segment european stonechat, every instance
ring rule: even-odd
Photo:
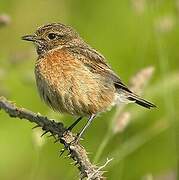
[[[27,35],[22,37],[23,40],[31,41],[35,44],[38,56],[35,66],[35,71],[36,81],[39,93],[44,102],[54,110],[62,113],[66,113],[80,117],[67,129],[71,130],[83,117],[88,117],[88,121],[79,134],[78,139],[80,138],[85,130],[90,124],[96,115],[107,110],[114,105],[125,103],[131,103],[133,102],[146,108],[150,108],[155,107],[155,105],[143,99],[131,91],[113,71],[106,61],[105,57],[85,42],[73,28],[60,23],[51,23],[38,28],[34,35]]]

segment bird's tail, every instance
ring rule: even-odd
[[[130,101],[132,101],[139,105],[149,109],[152,108],[156,107],[157,106],[152,103],[138,96],[133,93],[127,93],[127,99]]]

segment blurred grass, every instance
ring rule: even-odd
[[[22,35],[34,32],[37,27],[48,22],[62,22],[71,25],[76,28],[83,38],[107,57],[109,62],[113,68],[121,77],[126,82],[138,71],[143,68],[151,65],[155,67],[155,74],[145,90],[144,96],[157,104],[158,108],[152,111],[148,111],[134,105],[129,105],[128,110],[133,113],[132,120],[125,131],[112,137],[97,163],[101,163],[105,161],[107,157],[113,157],[114,159],[108,167],[106,175],[109,179],[142,180],[150,173],[156,180],[160,174],[164,175],[170,172],[176,173],[178,157],[179,121],[178,123],[179,89],[179,63],[178,44],[179,40],[178,11],[178,1],[158,0],[123,0],[119,1],[115,0],[110,1],[94,0],[89,1],[55,0],[38,1],[18,0],[1,0],[0,5],[0,14],[8,14],[11,18],[11,22],[8,26],[0,28],[0,70],[3,69],[4,73],[0,78],[0,94],[5,95],[19,105],[30,109],[64,121],[66,125],[72,123],[72,117],[55,114],[41,102],[36,90],[33,73],[33,69],[36,56],[35,51],[33,46],[23,42],[19,39]],[[0,111],[0,179],[6,180],[35,179],[39,180],[74,179],[78,179],[78,171],[71,165],[69,160],[58,157],[59,145],[53,144],[53,140],[46,138],[46,143],[42,146],[37,148],[34,143],[31,129],[32,125],[26,122],[9,118],[4,113]],[[115,108],[110,112],[104,113],[93,123],[91,127],[85,135],[84,145],[91,153],[89,158],[94,159],[101,142],[104,138],[115,112]]]

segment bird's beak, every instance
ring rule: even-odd
[[[30,41],[34,42],[37,41],[37,36],[35,35],[26,35],[22,37],[22,40]]]

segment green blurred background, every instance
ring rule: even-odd
[[[100,115],[92,125],[85,135],[85,139],[82,143],[90,153],[89,158],[99,165],[103,165],[107,158],[114,158],[105,169],[108,172],[104,175],[110,180],[173,180],[177,179],[178,164],[179,132],[179,92],[179,0],[91,0],[89,1],[81,0],[0,0],[0,15],[7,15],[10,19],[6,18],[7,26],[0,26],[0,94],[6,97],[14,102],[18,105],[40,113],[64,122],[66,126],[73,122],[73,117],[60,115],[53,112],[45,105],[41,102],[36,89],[34,78],[34,65],[36,57],[36,53],[33,45],[22,41],[20,37],[26,34],[33,33],[37,27],[43,24],[51,22],[61,22],[73,26],[87,42],[97,49],[107,58],[109,63],[125,82],[129,82],[132,76],[142,69],[151,66],[155,69],[151,79],[145,86],[143,96],[148,99],[157,104],[158,108],[150,111],[134,105],[129,105],[120,111],[130,113],[131,117],[125,128],[118,132],[113,133],[119,116],[119,110],[114,108],[109,112]],[[59,150],[64,147],[53,143],[54,139],[46,137],[41,140],[39,131],[30,129],[34,126],[31,123],[21,120],[9,118],[3,111],[0,111],[0,180],[73,180],[78,179],[78,171],[74,166],[69,164],[71,161],[63,157],[59,158]],[[74,131],[78,131],[84,123],[83,120]]]

